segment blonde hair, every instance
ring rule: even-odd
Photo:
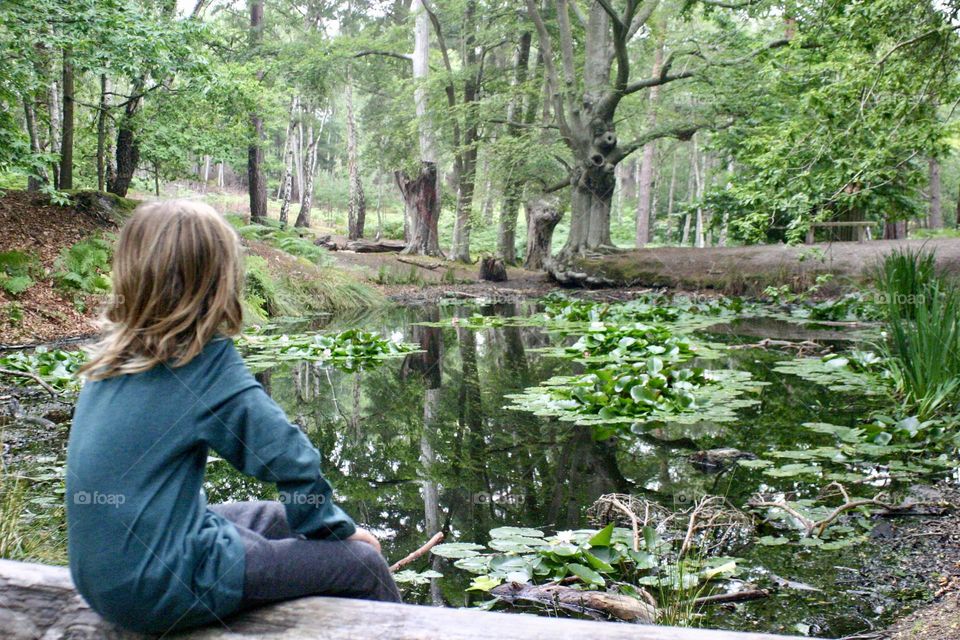
[[[189,363],[215,334],[236,335],[242,328],[241,296],[243,272],[239,239],[232,226],[215,209],[187,199],[141,204],[121,230],[114,257],[112,273],[113,295],[106,306],[101,319],[102,337],[89,351],[89,361],[79,370],[86,378],[94,380],[145,371],[162,362],[177,367]]]

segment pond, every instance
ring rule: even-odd
[[[811,463],[805,452],[836,446],[835,432],[800,427],[804,422],[854,428],[863,417],[890,400],[853,389],[835,391],[799,375],[775,371],[776,363],[794,358],[786,351],[727,347],[756,342],[756,336],[817,339],[839,346],[860,335],[839,327],[818,327],[755,310],[701,315],[675,327],[708,348],[691,362],[714,369],[748,372],[757,385],[745,395],[754,403],[737,408],[734,420],[714,420],[710,412],[677,422],[659,421],[610,431],[517,408],[516,396],[557,375],[583,374],[590,361],[571,358],[556,349],[577,343],[577,323],[544,323],[537,302],[514,304],[462,304],[386,308],[360,316],[324,318],[273,329],[289,333],[359,328],[416,346],[418,351],[350,371],[313,362],[283,362],[257,372],[259,381],[322,452],[324,470],[345,510],[383,538],[385,556],[395,561],[421,546],[436,531],[447,530],[447,541],[488,543],[491,529],[504,526],[531,527],[548,533],[598,527],[588,509],[601,495],[637,495],[674,511],[688,508],[704,495],[719,495],[740,508],[757,492],[789,492],[793,500],[814,499],[829,479],[829,464]],[[890,623],[906,597],[891,586],[861,584],[860,568],[880,554],[868,534],[853,527],[857,544],[835,548],[789,543],[772,530],[764,543],[737,550],[737,582],[781,587],[770,597],[732,607],[709,607],[695,625],[839,637]],[[62,561],[62,512],[57,505],[66,429],[51,432],[35,428],[6,434],[8,465],[33,481],[26,523],[54,549],[40,560]],[[435,556],[413,566],[438,570],[444,577],[422,585],[405,585],[407,600],[464,607],[490,600],[486,593],[466,591],[474,576]],[[206,491],[210,502],[276,497],[275,489],[243,476],[214,456],[209,464]],[[691,454],[724,447],[767,460],[783,452],[783,473],[762,462],[705,466]],[[546,390],[527,391],[527,401]],[[890,484],[878,476],[876,486]],[[875,466],[860,473],[877,474]]]

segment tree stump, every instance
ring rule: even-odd
[[[563,215],[558,199],[554,196],[544,196],[526,203],[527,231],[527,246],[524,264],[525,269],[538,270],[543,269],[550,257],[551,253],[553,232]]]
[[[507,281],[507,274],[504,262],[502,259],[489,256],[482,258],[480,265],[480,272],[479,276],[481,280],[496,282],[502,282]]]

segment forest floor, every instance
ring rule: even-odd
[[[36,259],[32,275],[35,284],[16,297],[0,289],[0,301],[4,316],[0,325],[0,344],[30,343],[93,333],[96,302],[92,296],[72,295],[56,287],[53,278],[48,276],[57,270],[57,261],[63,249],[91,236],[116,230],[117,224],[93,213],[72,207],[63,207],[51,204],[45,196],[17,191],[8,191],[0,199],[0,252],[17,251],[26,253]]]

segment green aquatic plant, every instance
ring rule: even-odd
[[[757,403],[756,399],[743,397],[746,393],[755,392],[766,383],[755,381],[748,372],[732,370],[708,370],[667,365],[659,356],[642,361],[614,364],[577,376],[558,376],[518,394],[506,396],[513,401],[509,408],[532,412],[536,415],[549,416],[583,425],[613,425],[661,421],[683,423],[694,423],[707,420],[718,422],[735,420],[737,410]]]
[[[310,333],[290,335],[270,335],[253,332],[244,333],[237,339],[237,345],[248,365],[255,370],[263,370],[284,362],[305,361],[331,365],[343,371],[351,372],[376,367],[382,360],[403,356],[416,350],[418,346],[383,338],[378,334],[355,329],[350,329],[333,334]]]
[[[674,606],[693,599],[685,596],[702,589],[704,585],[735,576],[739,573],[738,559],[727,557],[707,557],[701,554],[690,554],[679,560],[673,543],[662,538],[654,527],[641,527],[635,532],[609,524],[605,528],[561,531],[551,536],[538,529],[523,527],[499,527],[490,531],[487,545],[459,542],[438,545],[430,550],[434,555],[453,561],[454,567],[475,575],[466,591],[497,596],[496,587],[505,584],[530,584],[535,585],[568,584],[579,590],[620,594],[646,602],[650,595],[648,588],[659,594],[659,608],[650,611],[654,616],[662,615]],[[678,606],[670,619],[679,618]],[[480,605],[488,608],[494,601]]]
[[[830,354],[820,357],[809,357],[777,362],[774,367],[775,372],[795,375],[805,380],[823,385],[833,391],[876,395],[884,393],[890,387],[883,381],[887,375],[884,359],[869,351],[854,350],[845,354]]]
[[[57,349],[49,349],[45,347],[38,347],[32,351],[14,351],[0,357],[0,369],[4,369],[32,374],[57,391],[65,392],[79,391],[80,383],[76,376],[76,372],[86,360],[86,354],[80,350],[69,351]],[[11,379],[22,385],[35,385],[36,382],[27,377],[11,377]]]

